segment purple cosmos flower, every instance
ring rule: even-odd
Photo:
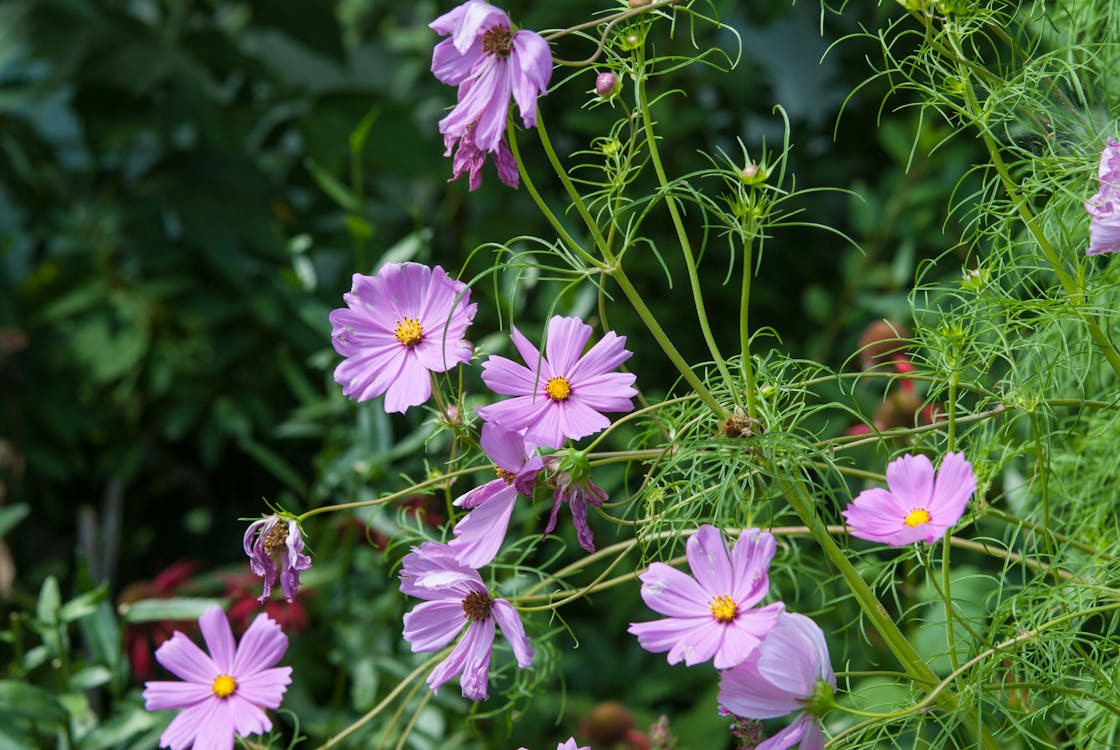
[[[566,742],[559,743],[556,750],[590,750],[589,746],[578,746],[578,743],[574,739],[574,737],[570,737]],[[523,747],[518,750],[529,750]]]
[[[933,467],[929,459],[921,455],[904,455],[888,464],[886,475],[889,491],[879,488],[868,489],[860,493],[842,512],[853,536],[894,546],[904,546],[917,541],[932,543],[943,536],[962,516],[967,503],[978,485],[971,466],[960,453],[949,453],[944,457],[935,480]]]
[[[554,503],[543,535],[547,535],[555,529],[561,504],[568,504],[577,533],[577,538],[582,548],[589,552],[595,552],[593,535],[588,522],[587,506],[601,507],[608,498],[607,493],[589,479],[590,466],[583,452],[569,451],[564,458],[549,457],[548,466],[551,475],[550,480],[554,487]]]
[[[262,709],[278,708],[290,679],[291,667],[274,667],[287,649],[287,638],[276,623],[264,614],[258,615],[237,645],[222,609],[214,606],[200,617],[199,624],[210,653],[205,653],[181,632],[177,631],[154,652],[159,663],[184,682],[152,681],[146,683],[144,694],[146,710],[182,709],[161,736],[159,745],[177,750],[193,746],[203,750],[232,750],[236,736],[265,733],[271,729],[271,721]]]
[[[518,613],[506,600],[493,598],[476,570],[456,563],[454,552],[446,545],[427,541],[403,558],[400,591],[425,600],[404,616],[404,636],[415,652],[434,652],[446,647],[466,627],[466,632],[446,659],[438,665],[428,677],[427,682],[434,692],[448,680],[459,674],[463,697],[473,700],[485,700],[488,696],[489,667],[496,623],[509,643],[519,666],[524,669],[531,666],[533,652]]]
[[[1116,139],[1110,138],[1102,152],[1098,169],[1100,184],[1098,193],[1084,205],[1091,218],[1090,229],[1090,243],[1086,254],[1091,255],[1120,251],[1120,143]]]
[[[721,707],[735,716],[753,719],[767,719],[801,711],[792,723],[776,735],[758,745],[756,750],[783,750],[800,743],[800,750],[823,750],[824,738],[816,713],[826,709],[815,701],[830,703],[836,682],[823,632],[811,619],[799,614],[782,612],[756,651],[737,665],[721,674],[719,700]]]
[[[631,624],[629,632],[637,636],[642,647],[651,652],[668,652],[668,662],[673,665],[683,660],[689,666],[713,659],[717,670],[732,667],[749,656],[774,625],[784,605],[778,603],[751,610],[768,592],[768,567],[776,547],[773,535],[755,529],[744,530],[731,551],[717,528],[704,524],[687,542],[686,551],[693,578],[666,564],[655,562],[640,577],[642,598],[651,609],[668,616],[660,620]]]
[[[525,128],[536,124],[536,99],[547,90],[552,70],[551,54],[547,41],[537,33],[526,30],[513,31],[507,14],[483,0],[469,0],[431,22],[430,27],[438,33],[450,37],[438,44],[433,51],[432,72],[441,82],[458,87],[458,104],[439,124],[448,156],[458,143],[453,180],[469,170],[471,191],[479,187],[481,167],[487,153],[494,154],[500,179],[512,188],[518,185],[516,165],[504,140],[510,96],[516,100]]]
[[[421,264],[410,263],[384,265],[375,277],[359,274],[353,275],[353,290],[343,297],[348,307],[333,310],[330,314],[333,346],[345,359],[334,371],[335,380],[342,385],[344,394],[361,402],[385,394],[385,411],[404,412],[410,407],[424,403],[431,395],[430,372],[444,372],[471,359],[473,348],[463,337],[476,312],[477,304],[468,304],[471,290],[463,283],[449,278],[440,266],[430,268]]]
[[[527,442],[558,449],[565,438],[576,439],[604,430],[611,422],[600,412],[623,412],[633,410],[635,374],[611,372],[633,354],[625,348],[626,338],[609,332],[585,354],[582,354],[593,329],[579,319],[556,316],[549,321],[545,357],[514,327],[510,337],[528,368],[501,356],[490,356],[483,365],[482,380],[496,393],[516,396],[511,399],[476,409],[482,418],[523,433]]]
[[[482,428],[481,447],[494,462],[499,478],[472,490],[459,497],[453,504],[471,510],[454,528],[455,539],[448,545],[455,553],[457,563],[478,569],[492,561],[504,540],[516,499],[520,494],[531,498],[536,484],[536,477],[545,464],[540,456],[528,457],[532,446],[527,446],[520,434],[492,423],[485,423]]]
[[[269,597],[278,576],[286,599],[292,603],[300,584],[299,571],[309,569],[312,564],[311,558],[303,553],[304,545],[300,528],[295,519],[285,519],[276,514],[272,514],[250,524],[244,535],[243,544],[245,553],[250,557],[250,571],[263,578],[263,592],[258,601],[262,603]]]

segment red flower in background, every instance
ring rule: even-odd
[[[190,634],[198,627],[195,618],[179,621],[171,620],[128,624],[124,632],[125,649],[135,680],[142,681],[156,677],[152,653],[178,629]],[[125,586],[118,597],[118,605],[124,605],[146,599],[166,599],[181,594],[180,590],[186,585],[201,566],[200,562],[191,560],[177,561],[161,571],[151,580],[134,582]]]
[[[262,605],[258,600],[256,590],[259,585],[257,577],[250,572],[239,574],[225,574],[221,576],[225,586],[223,596],[231,601],[227,609],[227,615],[235,633],[243,633],[262,611],[279,624],[283,631],[290,634],[300,632],[309,626],[309,617],[299,598],[289,603],[281,599],[268,599]],[[313,589],[304,588],[303,597],[314,594]]]
[[[853,436],[871,434],[873,430],[881,432],[893,428],[932,424],[939,420],[942,410],[938,404],[925,404],[917,391],[915,381],[904,376],[916,370],[906,349],[908,342],[904,339],[909,335],[904,327],[881,320],[869,325],[860,337],[859,357],[861,369],[867,371],[886,365],[901,376],[888,383],[886,394],[876,410],[872,420],[873,427],[862,423],[848,428],[845,434]]]

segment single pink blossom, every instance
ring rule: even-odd
[[[541,457],[528,455],[532,450],[518,433],[493,423],[484,423],[480,440],[483,450],[494,462],[499,477],[466,493],[455,500],[453,504],[471,510],[454,528],[454,538],[449,544],[458,563],[477,569],[493,561],[505,538],[516,499],[519,495],[531,498],[535,487],[537,475],[545,465]]]
[[[799,743],[800,750],[823,750],[824,739],[817,714],[828,706],[816,704],[818,700],[831,701],[836,682],[823,632],[811,619],[799,614],[782,612],[773,627],[752,654],[738,664],[721,673],[719,703],[723,710],[737,717],[758,720],[779,717],[796,711],[800,712],[793,722],[774,736],[758,745],[756,750],[783,750]]]
[[[1100,183],[1098,192],[1084,205],[1090,217],[1090,242],[1086,254],[1093,255],[1120,251],[1120,142],[1111,137],[1102,152],[1098,169]]]
[[[875,488],[862,491],[842,513],[854,537],[895,546],[903,546],[919,541],[934,543],[959,521],[977,484],[971,465],[964,458],[963,453],[948,453],[944,458],[935,479],[933,465],[927,457],[920,455],[904,455],[888,464],[886,475],[889,490]]]
[[[780,602],[752,610],[768,591],[768,567],[776,547],[774,536],[756,529],[744,530],[731,550],[715,526],[703,525],[687,542],[686,551],[692,577],[666,564],[655,562],[639,577],[642,582],[641,595],[648,607],[668,617],[660,620],[631,624],[628,632],[638,637],[640,646],[651,652],[668,652],[668,662],[673,665],[683,660],[688,667],[713,659],[717,670],[732,667],[750,656],[774,625],[783,606]]]
[[[454,552],[446,545],[427,541],[404,557],[400,576],[402,593],[425,600],[404,616],[404,636],[415,652],[434,652],[444,648],[462,632],[462,637],[446,659],[436,666],[426,681],[433,691],[459,674],[463,696],[474,701],[488,698],[489,670],[496,624],[510,644],[519,667],[531,667],[533,653],[519,614],[506,600],[492,597],[476,570],[457,563]]]
[[[515,396],[511,399],[478,408],[477,412],[483,418],[524,434],[526,442],[558,449],[565,438],[577,440],[605,429],[611,422],[600,412],[625,412],[633,409],[632,398],[638,394],[633,387],[635,374],[612,372],[632,355],[625,347],[626,338],[609,332],[588,351],[583,353],[593,329],[578,318],[554,316],[549,323],[544,357],[514,326],[511,332],[511,339],[528,368],[501,356],[490,356],[483,365],[482,380],[496,393]]]
[[[487,153],[494,155],[500,179],[512,187],[517,187],[517,169],[504,139],[510,98],[516,100],[525,128],[536,125],[537,98],[546,92],[552,71],[551,53],[547,41],[537,33],[526,30],[513,31],[508,14],[482,0],[469,0],[431,22],[430,27],[438,33],[450,36],[435,47],[431,67],[433,73],[441,82],[458,87],[458,104],[439,122],[439,130],[444,136],[446,154],[450,156],[457,143],[459,151],[454,160],[454,180],[465,171],[470,173],[470,190],[479,187],[481,167]]]
[[[470,360],[474,348],[463,337],[476,312],[477,304],[469,304],[470,290],[464,283],[449,278],[440,266],[432,268],[417,263],[385,264],[375,276],[354,274],[352,291],[343,297],[348,307],[333,310],[330,314],[333,346],[346,359],[335,368],[334,379],[343,386],[343,394],[362,402],[385,393],[385,411],[403,412],[426,401],[431,395],[431,372],[439,373]]]
[[[269,732],[273,725],[263,709],[277,709],[290,681],[291,667],[274,667],[287,649],[287,639],[277,624],[264,614],[258,615],[238,643],[234,640],[228,620],[220,607],[212,607],[199,618],[199,626],[211,654],[204,652],[182,633],[178,631],[155,652],[159,663],[183,681],[149,681],[144,688],[145,708],[150,711],[176,709],[182,710],[161,735],[159,746],[179,750],[193,746],[199,750],[232,750],[236,737]]]

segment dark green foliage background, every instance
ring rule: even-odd
[[[435,125],[455,96],[427,70],[435,37],[425,24],[451,6],[433,2],[224,0],[8,0],[0,6],[0,330],[0,437],[9,450],[0,468],[4,505],[29,505],[31,514],[6,537],[17,578],[0,610],[32,609],[48,574],[59,577],[65,597],[105,580],[110,601],[127,585],[185,557],[240,569],[243,520],[268,510],[262,497],[295,511],[399,488],[398,471],[422,475],[416,416],[386,418],[376,404],[355,406],[338,394],[327,318],[357,271],[372,272],[387,253],[460,271],[475,246],[521,235],[551,236],[526,195],[503,187],[489,168],[481,191],[445,182],[451,168]],[[676,92],[656,109],[670,174],[684,174],[707,165],[697,151],[739,153],[738,137],[755,153],[782,143],[776,103],[791,115],[796,185],[850,188],[860,195],[819,194],[805,204],[807,219],[848,233],[864,252],[821,230],[794,228],[768,240],[753,299],[752,322],[777,329],[774,346],[839,367],[853,354],[861,327],[880,316],[906,323],[906,296],[918,262],[955,248],[955,226],[929,207],[942,207],[973,159],[970,141],[942,144],[935,167],[924,156],[945,135],[928,126],[875,128],[884,91],[869,87],[839,109],[869,73],[860,41],[839,46],[821,60],[829,41],[858,29],[859,13],[893,13],[888,7],[824,16],[815,4],[718,2],[718,15],[743,35],[743,60],[727,75],[696,65],[660,80]],[[319,594],[309,599],[313,633],[299,639],[291,661],[302,671],[290,704],[311,726],[338,728],[371,705],[393,675],[363,661],[371,653],[401,653],[395,595],[389,566],[354,533],[336,546],[337,525],[324,521],[308,529],[324,555]],[[644,704],[665,703],[686,687],[656,657],[629,655],[609,684],[584,671],[610,660],[638,601],[635,586],[594,604],[613,619],[562,664],[576,715],[594,700],[629,695]],[[586,148],[617,116],[609,108],[585,109],[595,70],[540,103],[559,153]],[[627,260],[659,317],[692,362],[707,359],[680,283],[670,292],[655,258]],[[560,287],[543,283],[524,287],[512,301],[486,280],[476,286],[478,339],[512,318],[539,325]],[[646,346],[637,323],[619,305],[610,324],[630,336],[640,385],[654,395],[672,387],[672,374],[658,351]],[[559,28],[587,20],[598,5],[582,2],[509,4],[513,19],[528,28]],[[739,290],[725,286],[726,249],[711,241],[704,285],[718,335],[722,301],[732,310]],[[544,192],[559,196],[531,132],[520,135],[521,147]],[[569,37],[555,46],[558,57],[584,58],[593,45]],[[547,723],[561,710],[558,698],[542,698],[534,718]],[[681,717],[681,732],[702,737],[712,719]],[[473,258],[463,278],[483,272],[486,254]],[[553,734],[547,725],[528,740],[544,748]],[[691,49],[685,34],[659,43]],[[353,135],[367,127],[355,159]],[[735,345],[733,321],[721,343]]]

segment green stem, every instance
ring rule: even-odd
[[[753,231],[743,241],[743,276],[741,289],[739,330],[741,345],[741,366],[746,387],[748,417],[757,420],[756,385],[754,378],[752,356],[750,351],[749,304],[753,271]]]
[[[721,375],[730,394],[737,400],[737,389],[711,330],[704,305],[696,261],[688,234],[670,187],[666,173],[659,154],[645,87],[645,76],[637,75],[637,98],[644,129],[647,148],[661,189],[661,193],[675,229],[685,263],[696,313],[703,336],[714,362]]]

